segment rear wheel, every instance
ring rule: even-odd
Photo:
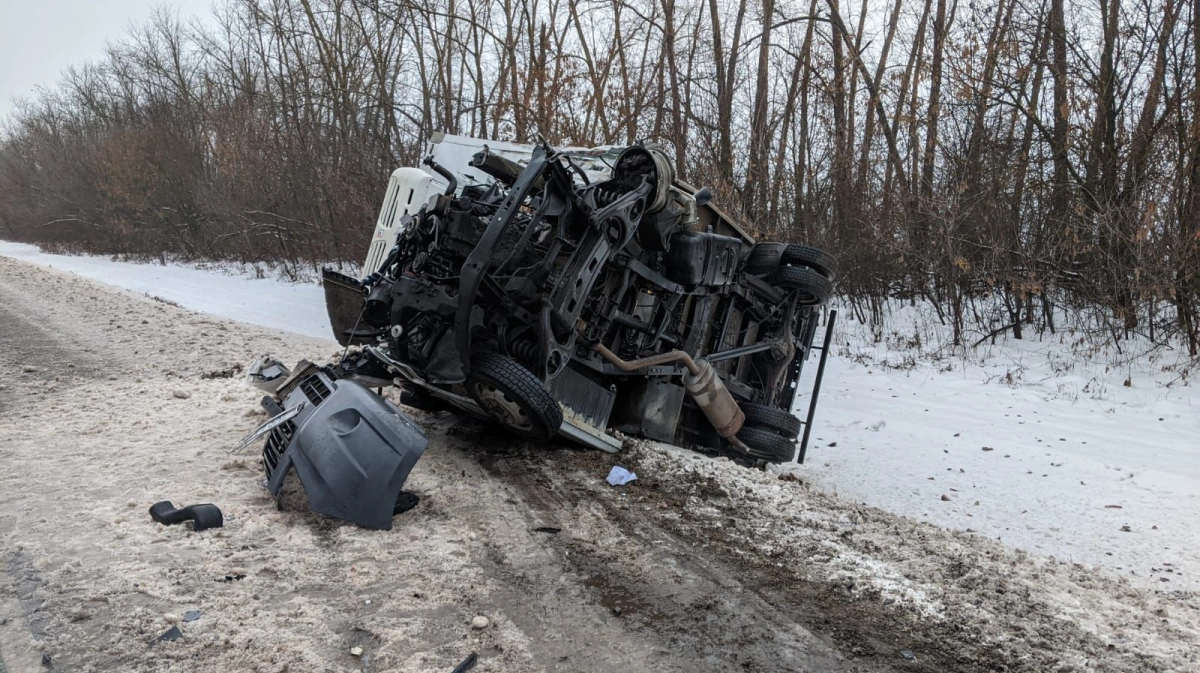
[[[466,382],[466,387],[469,394],[492,418],[515,434],[531,439],[547,440],[554,436],[562,424],[562,411],[557,402],[534,374],[514,360],[498,353],[484,352],[474,356],[471,361],[471,370]]]
[[[820,249],[802,244],[790,244],[783,251],[781,261],[783,265],[797,265],[810,267],[829,279],[834,279],[836,268],[835,260],[831,255]]]
[[[795,440],[786,438],[769,429],[751,425],[745,425],[737,434],[738,439],[749,449],[748,453],[752,457],[772,462],[782,463],[791,461],[795,454]]]
[[[800,419],[781,409],[765,405],[747,402],[743,402],[739,404],[745,416],[746,422],[755,426],[760,426],[778,433],[786,438],[793,440],[798,437],[802,426]]]
[[[780,268],[790,266],[803,266],[811,268],[827,278],[833,279],[836,272],[836,263],[833,256],[818,248],[801,244],[789,244],[774,242],[755,243],[746,259],[744,270],[752,274],[775,274]]]
[[[820,305],[825,303],[832,294],[833,290],[832,282],[823,275],[813,269],[801,266],[785,266],[778,269],[775,281],[778,286],[795,291],[802,305]]]

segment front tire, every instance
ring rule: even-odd
[[[510,358],[495,352],[483,352],[474,356],[471,361],[471,370],[466,381],[466,388],[469,394],[489,416],[510,431],[525,438],[540,441],[548,440],[556,434],[563,421],[561,407],[537,377],[523,366]]]

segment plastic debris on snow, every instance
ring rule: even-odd
[[[637,479],[637,475],[620,466],[614,465],[607,476],[606,481],[613,486],[619,486],[624,485]]]

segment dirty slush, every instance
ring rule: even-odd
[[[230,447],[266,417],[256,407],[260,395],[233,373],[264,351],[326,361],[338,351],[334,343],[281,334],[209,317],[50,270],[0,258],[0,523],[0,651],[9,670],[150,671],[452,670],[474,652],[478,671],[1196,671],[1200,607],[1189,593],[1152,593],[1068,563],[1031,557],[967,533],[950,532],[810,491],[803,484],[651,442],[627,441],[619,460],[638,479],[615,488],[604,481],[615,459],[600,452],[498,438],[493,428],[449,414],[410,413],[426,430],[430,446],[404,486],[422,498],[418,507],[398,517],[391,532],[371,531],[313,514],[293,489],[277,510],[255,455],[229,454]],[[224,513],[224,527],[195,533],[188,525],[161,526],[147,515],[149,504],[218,502]],[[179,638],[158,640],[175,628]]]

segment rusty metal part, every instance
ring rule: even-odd
[[[623,371],[630,372],[650,367],[663,365],[681,361],[692,375],[699,375],[701,370],[689,354],[681,350],[675,350],[632,361],[625,361],[602,344],[598,344],[593,348],[610,362]]]
[[[681,378],[685,388],[715,428],[720,436],[727,439],[734,436],[743,426],[745,419],[743,412],[728,390],[711,364],[702,359],[696,362],[699,372],[690,371]]]
[[[750,448],[746,445],[735,435],[734,436],[726,437],[726,441],[736,449],[744,454],[750,454]]]
[[[720,435],[741,451],[745,451],[745,445],[736,439],[736,434],[743,426],[745,419],[743,412],[728,390],[711,364],[704,359],[694,360],[684,351],[676,350],[632,361],[623,360],[604,345],[598,343],[594,349],[613,364],[624,371],[631,371],[680,361],[687,369],[682,381],[685,388]]]

